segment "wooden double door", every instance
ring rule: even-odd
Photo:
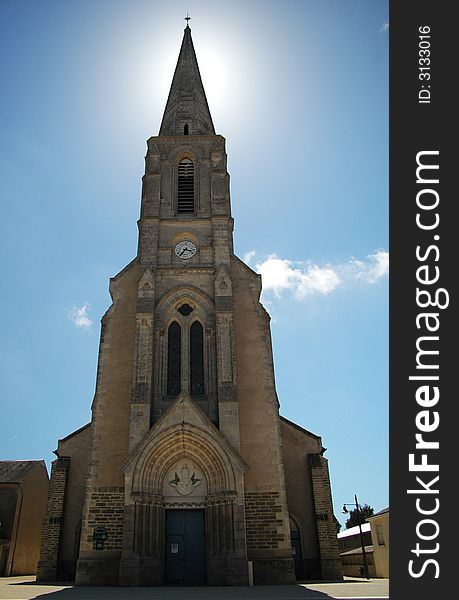
[[[205,527],[204,510],[166,510],[166,567],[165,571],[167,583],[179,585],[193,585],[204,584],[206,579],[205,558]]]

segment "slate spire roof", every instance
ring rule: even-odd
[[[160,136],[173,135],[215,135],[215,132],[199,70],[196,56],[192,40],[190,27],[187,25],[185,29],[182,43],[168,98],[159,133]]]

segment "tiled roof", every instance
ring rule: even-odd
[[[299,425],[280,415],[280,419],[286,423],[292,426],[298,430],[318,440],[321,440],[321,437],[307,430]]]
[[[345,556],[356,555],[362,554],[362,549],[363,548],[359,547],[354,549],[340,553],[341,557]],[[365,548],[365,553],[368,554],[373,553],[374,549],[373,545],[366,545]]]
[[[345,530],[343,532],[339,533],[338,534],[338,539],[339,539],[351,536],[359,535],[360,531],[359,526],[355,526]],[[362,524],[362,531],[363,533],[368,532],[370,532],[371,528],[369,523],[366,523]]]
[[[367,519],[369,519],[373,517],[381,515],[389,512],[389,507],[387,507],[377,512],[371,517],[367,517]]]
[[[92,422],[89,422],[78,429],[69,434],[63,438],[62,438],[57,441],[62,442],[63,442],[78,434],[87,428],[90,427],[91,423]]]
[[[43,460],[22,460],[16,461],[10,460],[8,461],[0,461],[0,483],[20,483],[31,469],[40,464],[46,469],[45,464]]]

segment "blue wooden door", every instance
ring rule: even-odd
[[[205,583],[205,546],[204,523],[204,510],[167,510],[166,515],[166,579],[167,583],[184,584],[200,584]]]
[[[302,556],[300,536],[298,530],[291,529],[291,543],[293,554],[295,569],[295,573],[296,579],[301,579],[304,577]]]

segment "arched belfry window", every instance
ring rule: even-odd
[[[189,135],[189,127],[187,122],[184,126],[184,135]]]
[[[204,394],[204,342],[203,327],[199,321],[195,321],[192,325],[190,331],[190,394],[193,396]]]
[[[173,396],[178,395],[181,390],[181,329],[179,324],[174,320],[170,325],[168,331],[167,378],[167,394]]]
[[[177,213],[190,213],[194,212],[194,163],[189,159],[184,159],[179,162],[178,169],[178,184],[177,207]]]

